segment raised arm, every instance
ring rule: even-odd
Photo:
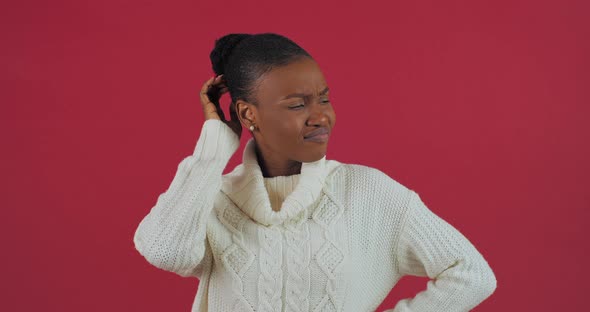
[[[155,205],[143,219],[136,230],[133,238],[135,247],[146,260],[153,265],[164,270],[174,272],[184,277],[192,276],[199,277],[197,268],[204,256],[206,240],[206,224],[213,207],[214,200],[220,190],[222,174],[229,160],[240,144],[239,138],[233,130],[219,119],[208,119],[204,123],[193,154],[183,159],[178,166],[177,171],[169,187],[164,193],[160,194]]]
[[[409,206],[404,218],[400,238],[397,245],[397,262],[396,268],[402,275],[427,276],[432,279],[426,283],[427,288],[413,297],[400,300],[393,309],[384,312],[428,312],[433,311],[458,312],[469,311],[486,299],[495,291],[497,282],[494,274],[487,262],[466,237],[451,225],[428,209],[417,193],[411,191]]]

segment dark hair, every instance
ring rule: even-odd
[[[224,78],[233,104],[239,99],[258,105],[253,95],[256,87],[255,84],[261,76],[276,67],[286,65],[303,57],[313,58],[306,51],[294,42],[284,36],[273,33],[250,34],[238,33],[224,35],[215,41],[215,45],[210,54],[213,71],[218,75],[224,74]]]

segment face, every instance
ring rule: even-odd
[[[276,68],[261,77],[257,86],[255,95],[258,102],[258,107],[251,104],[243,105],[244,110],[238,108],[239,114],[244,117],[242,121],[247,129],[252,122],[258,127],[253,133],[257,144],[265,157],[271,157],[276,160],[285,160],[303,162],[310,162],[319,160],[326,154],[329,137],[335,124],[336,116],[329,98],[329,89],[324,77],[317,63],[312,58],[305,58],[281,67]],[[326,134],[309,137],[311,132],[325,130]]]

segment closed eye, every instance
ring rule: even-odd
[[[304,107],[304,105],[302,104],[300,105],[294,106],[290,106],[289,109],[298,109]]]
[[[305,104],[299,104],[301,105],[291,106],[290,105],[289,109],[299,109],[305,106],[303,105]],[[321,103],[328,104],[326,103],[330,103],[330,100],[326,99],[324,100],[322,100]]]

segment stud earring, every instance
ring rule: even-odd
[[[249,127],[250,131],[254,131],[255,127],[256,126],[252,125]]]

